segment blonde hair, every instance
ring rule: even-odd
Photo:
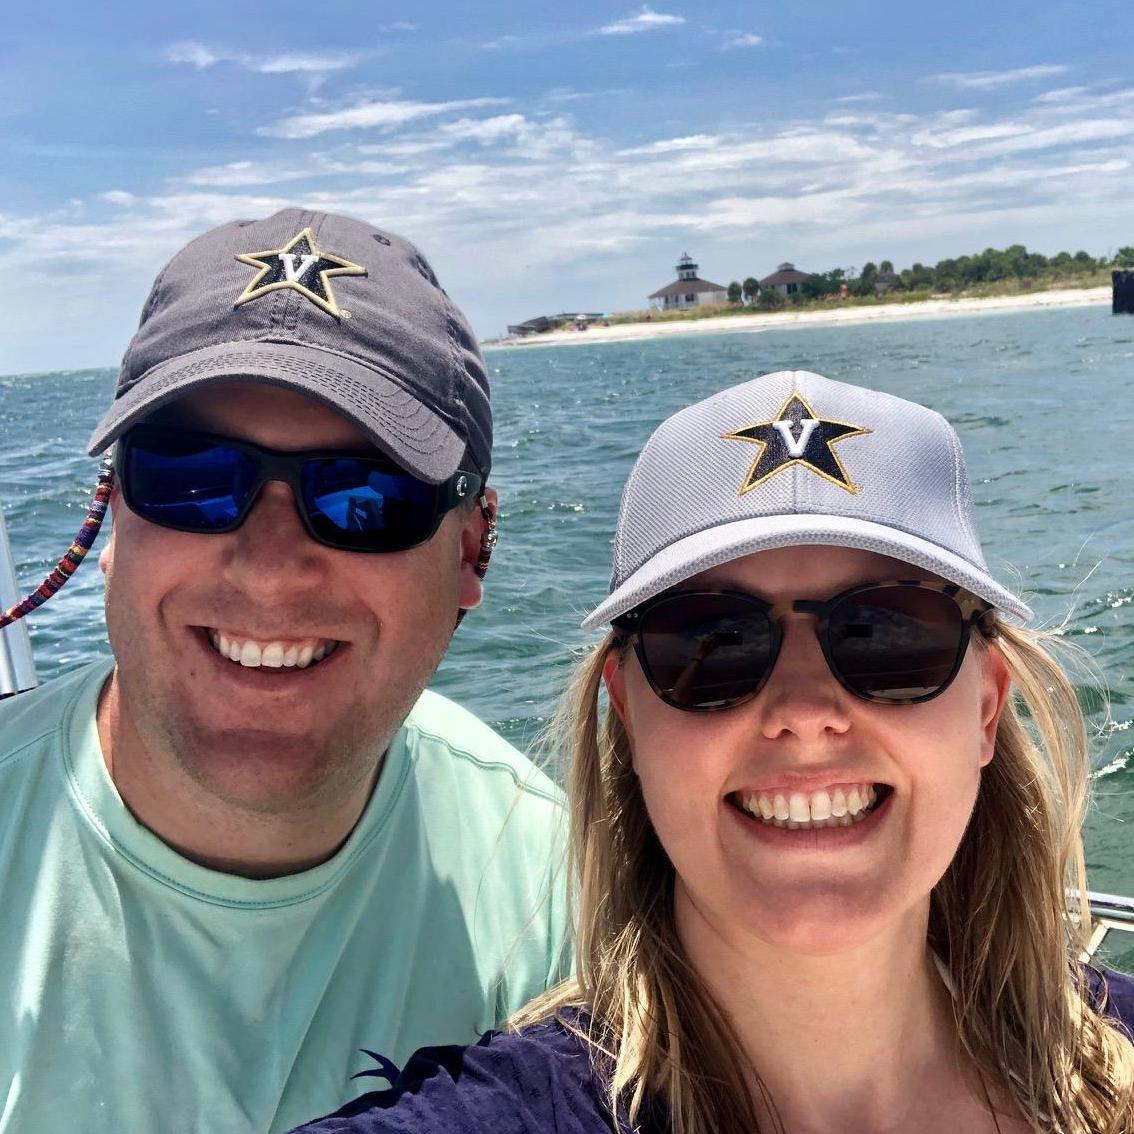
[[[954,1009],[959,1040],[988,1081],[999,1084],[1034,1130],[1078,1134],[1134,1133],[1134,1049],[1127,1038],[1097,1011],[1075,958],[1091,925],[1084,896],[1074,918],[1068,914],[1066,887],[1087,891],[1080,829],[1088,797],[1089,759],[1085,726],[1073,686],[1046,648],[1043,634],[1000,625],[997,642],[1014,683],[1015,698],[1000,718],[992,763],[984,769],[974,813],[950,868],[931,894],[930,941],[947,966],[955,986]],[[674,927],[672,867],[653,830],[632,767],[628,737],[612,708],[600,715],[601,674],[608,652],[621,646],[613,631],[580,665],[552,723],[552,736],[570,740],[569,794],[572,806],[572,879],[577,898],[577,976],[528,1005],[512,1022],[516,1027],[579,1005],[594,1059],[609,1088],[609,1106],[636,1124],[650,1099],[667,1106],[674,1134],[761,1129],[746,1059],[731,1023],[685,958]]]

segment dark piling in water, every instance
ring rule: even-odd
[[[1112,275],[1112,312],[1116,314],[1123,313],[1134,314],[1134,270],[1113,270]]]

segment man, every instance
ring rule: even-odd
[[[425,689],[462,614],[481,601],[481,577],[494,537],[495,492],[483,486],[490,467],[491,423],[485,367],[470,329],[413,245],[355,220],[291,209],[264,220],[226,225],[190,242],[159,275],[123,364],[113,405],[91,438],[91,453],[116,446],[112,536],[102,552],[108,633],[114,657],[0,705],[0,953],[6,976],[0,1032],[0,1134],[114,1130],[127,1134],[284,1131],[362,1093],[351,1077],[374,1067],[366,1048],[400,1061],[421,1044],[470,1039],[564,974],[561,801],[553,785],[483,723]]]

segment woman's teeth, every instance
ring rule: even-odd
[[[216,630],[209,630],[208,636],[213,648],[223,656],[248,668],[303,668],[320,661],[335,650],[338,644],[337,640],[323,639],[309,639],[301,642],[263,641],[231,636]]]
[[[873,784],[861,783],[828,788],[809,793],[795,792],[776,793],[760,792],[738,792],[733,795],[734,800],[743,811],[765,824],[793,830],[852,825],[863,820],[879,799]]]

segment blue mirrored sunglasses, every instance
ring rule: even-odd
[[[374,553],[403,551],[423,543],[435,533],[445,514],[465,499],[477,497],[484,479],[473,471],[459,470],[439,485],[427,484],[374,451],[364,454],[336,451],[279,452],[248,442],[202,433],[141,424],[128,431],[115,448],[115,471],[126,505],[137,515],[164,528],[195,533],[225,533],[241,526],[265,481],[274,480],[290,485],[305,528],[315,541],[337,549]]]

